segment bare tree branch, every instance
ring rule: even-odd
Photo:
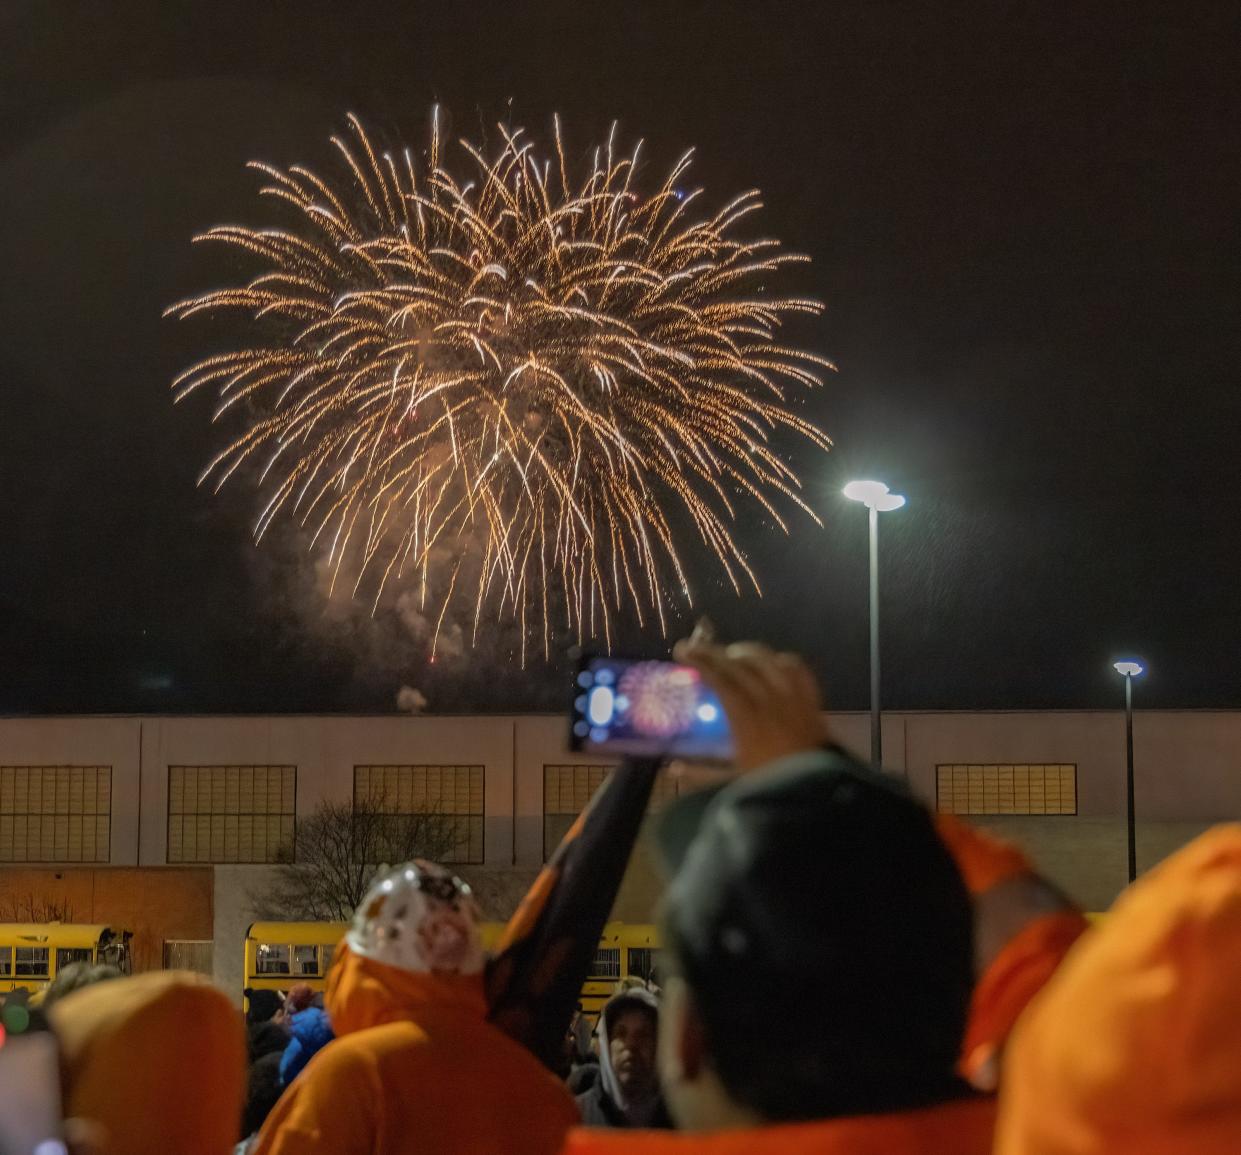
[[[264,893],[252,896],[256,909],[268,916],[284,920],[307,921],[345,921],[352,917],[379,868],[421,858],[436,861],[452,857],[467,837],[456,817],[430,810],[413,813],[395,813],[383,798],[363,798],[351,803],[321,801],[312,815],[298,822],[295,857],[277,866],[273,885]]]
[[[34,894],[29,894],[22,899],[14,898],[8,900],[6,904],[0,906],[0,922],[33,923],[72,922],[74,918],[73,910],[65,899],[35,898]]]

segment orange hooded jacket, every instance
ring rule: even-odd
[[[991,1155],[995,1109],[993,1100],[978,1098],[910,1112],[774,1125],[763,1128],[680,1134],[664,1131],[614,1131],[580,1128],[571,1132],[562,1155],[773,1155]]]
[[[975,1084],[994,1086],[995,1070],[984,1076],[1004,1046],[1020,1015],[1057,969],[1066,954],[1090,925],[1080,911],[1069,906],[1043,911],[1032,905],[1027,915],[1021,914],[1021,894],[1003,895],[1001,889],[1037,877],[1034,866],[1020,848],[970,826],[949,815],[936,815],[937,827],[954,858],[976,906],[984,907],[990,895],[1011,907],[1006,917],[1017,927],[994,955],[982,964],[972,997],[966,1035],[962,1047],[961,1071]]]
[[[1241,1150],[1241,824],[1216,827],[1165,861],[1123,893],[1106,922],[1080,943],[1017,1027],[1008,1052],[997,1135],[996,1155],[1234,1155]]]
[[[253,1155],[410,1155],[428,1153],[439,1155],[553,1155],[578,1116],[567,1089],[526,1050],[487,1022],[482,977],[409,973],[353,955],[343,943],[328,979],[325,1001],[337,1038],[315,1056],[282,1097],[260,1133]]]
[[[66,1114],[101,1127],[98,1155],[228,1155],[237,1143],[246,1056],[241,1017],[226,995],[196,975],[182,972],[154,972],[86,987],[61,998],[48,1013],[60,1043],[67,1085]]]

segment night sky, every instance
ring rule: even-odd
[[[885,703],[896,707],[1113,707],[1122,693],[1109,661],[1131,651],[1150,662],[1138,705],[1240,707],[1241,478],[1236,193],[1241,181],[1232,4],[807,3],[461,3],[7,2],[0,13],[0,621],[0,712],[393,710],[402,684],[424,690],[434,710],[549,707],[564,699],[560,668],[509,661],[505,630],[486,630],[482,650],[427,670],[424,649],[387,610],[377,620],[319,598],[309,561],[288,541],[257,551],[248,536],[261,501],[245,483],[215,496],[194,481],[221,438],[206,394],[173,408],[168,383],[193,360],[225,346],[218,328],[160,318],[173,300],[240,278],[227,256],[190,247],[193,233],[220,222],[272,223],[247,159],[330,166],[329,138],[351,110],[384,133],[421,145],[436,101],[457,133],[482,140],[502,118],[545,136],[555,111],[581,154],[618,118],[623,141],[645,138],[652,179],[691,144],[710,206],[757,185],[767,206],[756,228],[815,258],[787,283],[829,305],[794,337],[840,366],[807,409],[838,445],[826,459],[799,448],[794,460],[826,528],[795,517],[791,538],[759,527],[743,535],[766,593],[737,600],[707,563],[696,565],[701,606],[729,637],[752,635],[809,652],[838,707],[867,704],[865,511],[838,496],[844,480],[873,473],[910,498],[908,508],[883,518]],[[660,639],[628,630],[624,646],[653,650]]]

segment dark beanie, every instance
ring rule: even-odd
[[[674,870],[664,912],[669,944],[691,988],[716,1066],[730,1092],[772,1118],[822,1117],[916,1106],[949,1094],[967,1017],[972,981],[972,919],[968,893],[930,815],[900,784],[835,749],[805,756],[785,770],[762,771],[736,780],[711,798],[672,808],[660,826],[660,842]]]

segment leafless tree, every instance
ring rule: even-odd
[[[436,861],[451,857],[464,838],[456,818],[435,812],[393,813],[377,799],[358,799],[354,804],[323,800],[311,816],[297,823],[296,856],[276,868],[274,885],[261,894],[252,896],[256,910],[267,916],[286,920],[347,921],[364,896],[379,867],[420,858]]]
[[[65,899],[36,898],[32,893],[22,898],[12,898],[0,906],[0,922],[33,923],[73,922],[74,916],[72,908]]]

